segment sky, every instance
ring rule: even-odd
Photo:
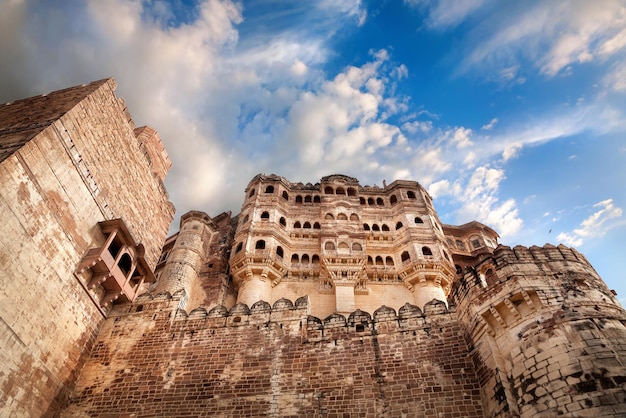
[[[324,175],[339,173],[358,178],[362,185],[378,185],[398,179],[416,180],[429,191],[443,223],[456,224],[477,220],[498,230],[503,245],[565,244],[581,251],[626,305],[626,279],[620,260],[626,253],[626,0],[528,0],[520,3],[503,0],[251,0],[0,0],[0,103],[110,77],[118,81],[117,95],[125,99],[136,123],[157,128],[173,163],[166,185],[179,216],[189,210],[202,210],[213,216],[228,210],[238,214],[248,181],[257,173],[278,174],[293,182],[316,183]]]

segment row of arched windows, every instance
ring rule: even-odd
[[[372,266],[376,265],[377,266],[388,266],[386,267],[394,266],[394,262],[392,257],[390,256],[386,256],[384,260],[382,256],[376,256],[374,259],[372,256],[368,256],[367,263],[367,265]]]
[[[324,246],[324,249],[327,250],[331,251],[335,250],[344,251],[349,251],[351,247],[353,252],[354,251],[363,251],[362,245],[359,243],[352,243],[352,246],[345,242],[341,242],[336,246],[334,242],[330,241],[327,241]]]
[[[315,265],[320,263],[319,255],[315,254],[311,257],[310,258],[308,254],[304,254],[300,255],[296,253],[294,253],[291,257],[291,263],[293,264],[295,263],[308,264],[310,263]]]
[[[352,187],[345,188],[340,186],[335,188],[327,185],[324,189],[324,194],[329,195],[338,195],[357,196],[357,190]],[[297,195],[295,199],[295,203],[321,203],[321,197],[318,195]],[[378,206],[384,206],[385,202],[383,198],[379,197],[375,199],[372,197],[366,199],[360,196],[359,200],[361,205]],[[273,185],[269,185],[265,187],[264,194],[272,194],[276,191]],[[389,203],[394,206],[398,201],[398,197],[394,194],[389,197]],[[416,199],[416,193],[410,190],[407,193],[407,199]],[[286,190],[281,193],[284,200],[289,200],[289,195]],[[248,196],[251,197],[255,195],[255,189],[251,189]]]
[[[385,231],[383,232],[390,231],[389,225],[383,224],[380,227],[378,224],[374,224],[370,225],[366,223],[363,224],[363,229],[367,231]],[[398,221],[396,224],[395,229],[398,230],[402,228],[404,226],[402,222]],[[423,220],[419,217],[415,217],[415,223],[418,224],[424,224]]]

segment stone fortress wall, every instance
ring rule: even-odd
[[[115,82],[109,79],[5,105],[0,110],[0,342],[1,416],[128,417],[262,416],[479,417],[626,416],[626,313],[583,255],[566,246],[508,247],[498,244],[498,232],[476,221],[457,226],[441,224],[427,191],[415,181],[398,180],[380,187],[360,185],[357,178],[330,174],[314,184],[293,183],[277,175],[258,175],[248,183],[239,215],[228,212],[212,217],[198,210],[182,215],[178,233],[164,239],[174,212],[162,182],[171,164],[155,130],[135,127],[122,101],[114,96]]]

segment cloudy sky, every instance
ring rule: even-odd
[[[357,177],[364,186],[400,179],[416,179],[431,192],[443,223],[459,224],[476,219],[497,229],[504,245],[565,244],[581,250],[626,303],[626,279],[620,260],[626,253],[626,0],[544,0],[517,2],[502,0],[256,0],[243,2],[223,0],[0,0],[0,103],[113,76],[138,125],[148,124],[158,130],[174,163],[167,182],[178,216],[193,208],[215,215],[227,210],[238,212],[247,182],[257,173],[277,173],[292,181],[317,182],[321,176],[337,172]]]

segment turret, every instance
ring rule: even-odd
[[[160,292],[168,291],[172,294],[181,289],[185,290],[185,296],[181,304],[181,309],[195,308],[204,298],[203,291],[198,281],[198,276],[207,253],[205,245],[211,242],[211,235],[216,229],[210,217],[203,212],[191,211],[181,217],[180,224],[180,230],[158,281],[155,291]]]
[[[494,416],[518,415],[523,417],[569,415],[584,408],[587,415],[614,416],[613,406],[625,401],[624,386],[626,379],[626,347],[620,343],[626,336],[626,328],[623,323],[624,311],[615,298],[586,259],[575,250],[562,246],[526,247],[518,246],[512,249],[501,245],[496,248],[491,257],[485,257],[473,267],[468,267],[455,285],[453,296],[460,319],[465,325],[475,349],[472,354],[479,366],[487,415]]]

